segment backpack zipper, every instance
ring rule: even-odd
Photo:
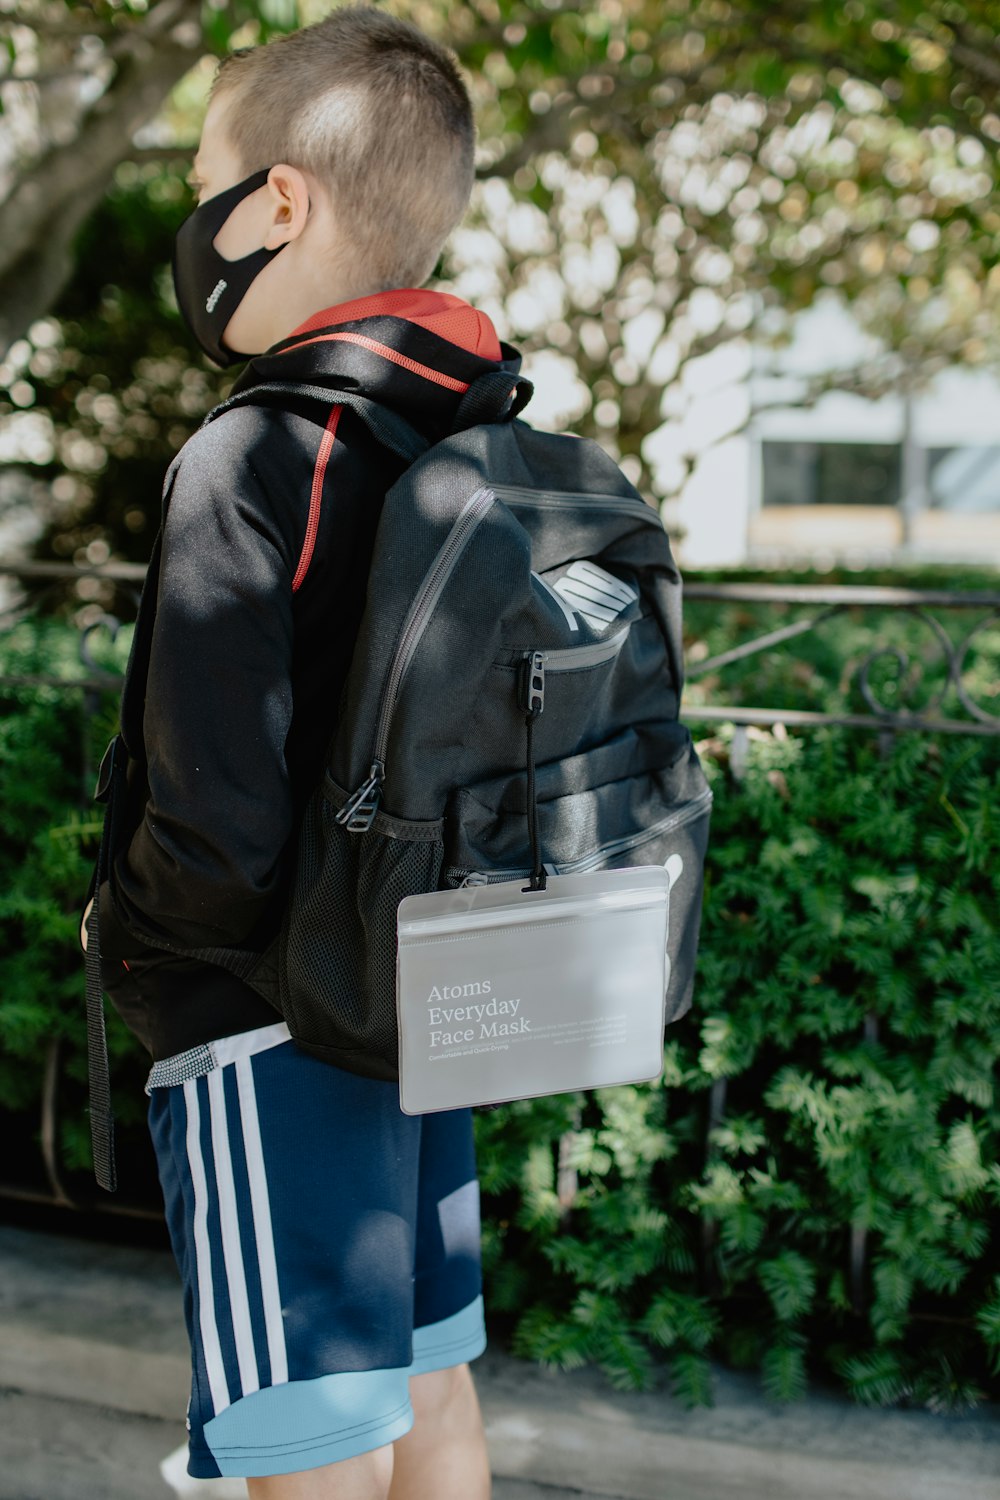
[[[545,668],[553,671],[568,670],[595,666],[618,655],[629,635],[630,627],[627,625],[609,638],[581,645],[542,651]]]
[[[349,832],[367,832],[378,809],[385,776],[385,759],[392,717],[401,684],[419,642],[444,588],[473,532],[494,502],[495,496],[493,489],[481,487],[465,502],[423,579],[406,616],[385,682],[379,708],[371,765],[368,778],[353,792],[336,816],[336,822],[345,826]]]
[[[638,516],[652,524],[662,528],[662,521],[656,509],[637,497],[591,493],[574,493],[531,489],[527,487],[503,485],[493,485],[493,491],[496,497],[512,505],[529,505],[542,508],[563,509],[577,509],[581,502],[600,502],[602,508],[618,510]]]
[[[671,814],[650,827],[639,832],[604,844],[587,856],[561,864],[545,864],[548,874],[557,875],[583,873],[601,864],[603,860],[640,846],[674,827],[680,827],[695,819],[714,796],[710,788],[700,793],[679,812]],[[494,871],[471,871],[451,866],[443,872],[446,879],[460,879],[460,886],[477,886],[517,879],[530,875],[530,869],[506,869]]]

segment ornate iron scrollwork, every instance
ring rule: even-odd
[[[93,659],[90,648],[91,639],[96,631],[107,630],[113,644],[117,640],[123,623],[116,615],[102,614],[99,618],[86,625],[81,632],[79,647],[79,656],[82,663],[97,678],[107,682],[108,687],[120,683],[121,674],[109,671],[99,663]]]
[[[684,717],[749,724],[830,724],[886,730],[907,729],[986,735],[1000,734],[1000,716],[975,701],[966,684],[966,660],[978,634],[1000,617],[1000,594],[968,594],[857,586],[810,586],[700,584],[693,582],[685,584],[685,598],[748,603],[810,603],[822,606],[816,613],[752,638],[703,661],[690,663],[686,675],[689,682],[815,631],[822,624],[858,605],[908,612],[921,620],[929,629],[945,667],[943,679],[919,708],[906,703],[920,674],[909,674],[915,659],[902,647],[889,643],[875,645],[855,668],[852,679],[869,713],[823,713],[814,711],[685,702]],[[928,606],[952,609],[986,606],[986,613],[956,642]],[[893,660],[898,668],[889,682],[877,687],[872,679],[875,666]],[[969,718],[947,717],[946,700],[951,692]],[[885,701],[889,687],[897,696],[894,704]]]

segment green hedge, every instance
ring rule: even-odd
[[[722,763],[705,761],[715,794],[695,1010],[668,1032],[664,1084],[511,1106],[479,1120],[492,1307],[510,1314],[516,1351],[567,1366],[596,1358],[617,1384],[643,1385],[660,1350],[665,1351],[677,1393],[691,1402],[707,1399],[710,1355],[762,1371],[767,1391],[786,1400],[803,1392],[809,1373],[833,1376],[859,1400],[954,1407],[1000,1391],[1000,1278],[995,1275],[1000,1196],[994,1075],[1000,1050],[1000,950],[995,923],[1000,884],[999,746],[904,736],[884,761],[872,740],[821,729],[807,739],[756,738],[746,778],[736,785]],[[860,1308],[852,1307],[851,1231],[866,1230],[869,1260]],[[726,1116],[708,1141],[708,1090],[718,1078],[727,1080]],[[559,1149],[579,1184],[558,1201]]]
[[[87,1070],[83,1002],[83,960],[78,938],[80,917],[97,847],[101,824],[89,795],[104,746],[117,725],[116,694],[99,694],[97,713],[91,712],[80,689],[26,686],[0,688],[0,994],[0,1108],[9,1115],[37,1114],[47,1056],[53,1041],[63,1042],[66,1102],[60,1124],[60,1158],[65,1169],[82,1173],[85,1192],[91,1187],[89,1121],[83,1110]],[[54,676],[71,681],[82,676],[78,633],[53,619],[22,623],[0,642],[0,674],[7,676]],[[112,1015],[108,1027],[109,1050],[117,1083],[116,1109],[125,1128],[145,1115],[140,1048]],[[122,665],[131,631],[125,630],[113,651],[107,641],[94,643],[94,651],[105,666]],[[24,1177],[31,1166],[7,1155],[2,1176],[8,1180]]]
[[[691,1404],[710,1400],[710,1359],[759,1370],[775,1398],[795,1399],[810,1378],[831,1379],[860,1401],[956,1408],[1000,1395],[1000,1277],[996,1273],[1000,1185],[995,1075],[1000,1047],[1000,798],[1000,741],[903,733],[884,757],[870,732],[754,733],[745,778],[734,780],[728,763],[731,729],[701,742],[715,797],[694,1011],[668,1031],[663,1083],[518,1103],[477,1116],[488,1303],[494,1328],[520,1354],[567,1367],[595,1360],[620,1387],[643,1387],[665,1365],[675,1393]],[[82,974],[75,927],[93,848],[94,820],[80,797],[80,735],[96,757],[115,710],[107,701],[99,724],[87,723],[72,695],[26,688],[8,692],[0,743],[4,840],[0,905],[0,1101],[14,1111],[36,1108],[49,1039],[65,1036],[77,1089],[84,1075]],[[55,624],[21,628],[4,644],[1,671],[67,670],[76,644]],[[121,1116],[141,1131],[143,1059],[113,1018],[110,1029]],[[751,626],[746,610],[688,609],[710,655]],[[801,686],[831,644],[819,640],[799,661],[773,653],[766,670]],[[61,1146],[68,1167],[85,1168],[89,1143],[82,1108],[65,1121]],[[725,1114],[709,1135],[710,1092],[725,1079]],[[767,701],[748,667],[740,668],[748,701]],[[864,1240],[863,1282],[852,1282],[851,1259]]]

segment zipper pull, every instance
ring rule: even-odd
[[[378,808],[381,797],[381,790],[385,777],[385,769],[383,763],[377,760],[372,763],[368,779],[352,793],[348,800],[336,815],[335,822],[346,826],[348,832],[367,832],[370,828]]]
[[[522,707],[532,718],[537,717],[542,713],[544,706],[545,676],[544,653],[540,651],[533,651],[526,654],[522,696]]]
[[[460,888],[476,887],[488,885],[488,880],[485,872],[473,871],[467,874],[462,881]]]

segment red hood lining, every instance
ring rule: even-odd
[[[486,360],[498,361],[502,358],[498,336],[489,317],[453,294],[425,289],[407,289],[390,290],[333,305],[314,314],[292,331],[292,337],[368,317],[391,316],[403,318]]]

